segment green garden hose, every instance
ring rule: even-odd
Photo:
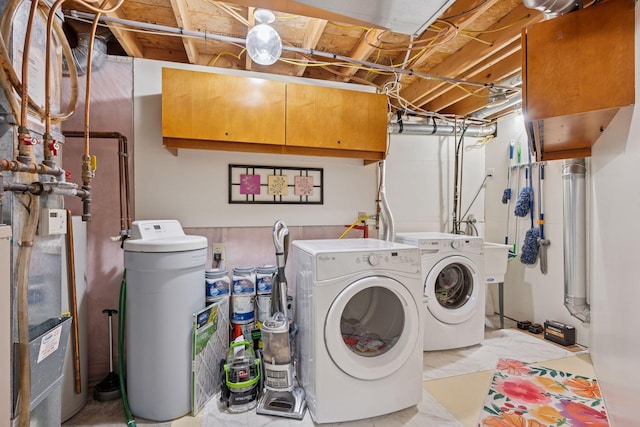
[[[136,422],[131,412],[128,402],[124,377],[124,342],[125,320],[126,290],[126,270],[125,268],[121,283],[119,299],[119,310],[118,333],[118,365],[120,385],[122,401],[128,426],[136,427]]]

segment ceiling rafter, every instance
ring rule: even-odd
[[[483,88],[473,94],[456,88],[447,92],[422,107],[428,110],[438,111],[445,110],[467,98],[474,98],[475,102],[471,102],[466,106],[478,105],[478,109],[487,103],[486,97],[488,96],[488,88]],[[518,73],[521,67],[521,51],[517,51],[486,68],[482,76],[478,76],[473,80],[481,82],[490,83],[494,81],[503,81]]]
[[[488,28],[486,33],[477,37],[487,43],[479,43],[471,42],[462,47],[456,54],[449,57],[429,71],[431,74],[457,78],[493,54],[497,50],[521,38],[521,29],[523,25],[540,21],[543,17],[540,12],[532,10],[521,4],[499,20],[493,25]],[[434,90],[446,83],[436,80],[419,80],[401,91],[401,96],[416,106],[420,106],[425,103],[424,99]],[[492,32],[498,29],[502,30]]]
[[[128,56],[182,63],[188,63],[321,80],[373,85],[383,92],[388,91],[392,103],[406,107],[409,111],[466,116],[487,104],[488,88],[493,85],[508,88],[514,85],[505,83],[512,73],[519,75],[522,65],[520,41],[523,28],[542,19],[542,13],[526,8],[520,0],[457,0],[418,38],[358,21],[292,0],[231,0],[224,2],[213,0],[127,0],[117,11],[104,17],[114,36],[109,41],[113,44],[119,43]],[[255,63],[246,55],[245,44],[247,32],[255,25],[253,12],[257,7],[273,10],[278,18],[275,26],[285,46],[281,60],[268,66]],[[364,38],[365,28],[370,28],[368,39]],[[218,39],[219,43],[207,43],[208,39]],[[316,60],[327,65],[315,66]],[[122,22],[108,21],[113,18]]]
[[[188,7],[186,0],[170,0],[171,5],[178,27],[189,31],[193,30],[189,14]],[[199,64],[200,60],[200,56],[198,51],[192,38],[188,37],[181,37],[189,62],[192,64]]]
[[[322,19],[310,18],[309,25],[306,31],[303,42],[301,47],[305,49],[314,49],[316,48],[325,29],[328,21]],[[303,75],[306,70],[308,61],[307,57],[303,57],[301,64],[297,66],[297,69],[294,74],[299,77]]]
[[[447,21],[455,25],[459,31],[466,29],[478,19],[485,12],[500,0],[489,0],[485,1],[473,0],[457,0],[444,14],[453,17]],[[423,67],[431,56],[437,51],[437,47],[425,47],[423,53],[408,63],[406,67],[417,69]],[[428,37],[431,32],[425,31],[419,40],[422,40]],[[472,12],[466,13],[460,16],[455,15],[461,14],[466,10],[472,10]]]
[[[111,23],[107,25],[110,30],[122,48],[127,54],[128,56],[140,58],[144,58],[145,56],[143,47],[138,38],[132,33],[125,30],[121,25]],[[106,13],[105,16],[118,19],[126,19],[126,17],[119,9],[114,12]]]
[[[465,80],[471,80],[489,84],[493,82],[499,82],[513,74],[521,68],[521,48],[520,41],[517,40],[489,57],[474,67],[472,71],[462,76]],[[443,85],[436,90],[431,92],[429,96],[429,100],[424,103],[423,107],[429,110],[438,111],[448,106],[457,102],[466,96],[470,96],[469,92],[454,85]],[[484,91],[485,95],[487,88],[481,88],[473,92],[479,93]]]
[[[255,20],[254,13],[256,8],[252,7],[247,7],[247,29],[246,33],[255,25]],[[245,46],[245,70],[251,71],[253,66],[253,62],[247,51]],[[245,38],[246,36],[247,34],[245,34]]]
[[[362,61],[366,60],[377,48],[367,41],[369,37],[374,39],[386,31],[385,30],[377,29],[372,29],[364,31],[359,41],[348,56],[351,58]],[[352,76],[356,74],[359,69],[355,67],[341,67],[340,74],[343,78],[343,81],[348,82]]]

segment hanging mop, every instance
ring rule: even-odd
[[[502,203],[507,205],[507,209],[506,230],[504,244],[509,245],[510,214],[511,208],[511,179],[513,164],[513,160],[514,148],[515,142],[511,139],[509,149],[509,158],[507,176],[507,188],[504,190],[502,198]],[[515,257],[515,246],[514,249],[509,251],[508,258]]]
[[[534,227],[533,196],[533,169],[531,159],[531,152],[529,149],[529,164],[525,173],[526,178],[528,175],[529,187],[528,196],[522,197],[528,201],[526,211],[530,214],[531,228],[526,232],[524,242],[522,247],[520,260],[524,264],[531,265],[536,263],[538,252],[538,247],[539,229]]]
[[[539,186],[538,195],[539,193],[538,201],[539,221],[538,219],[539,231],[539,237],[538,242],[540,258],[540,270],[542,274],[547,274],[547,248],[550,244],[549,240],[545,239],[544,232],[544,206],[543,193],[544,171],[544,163],[541,163],[539,167],[538,186]]]
[[[525,185],[522,189],[516,201],[514,212],[515,216],[524,217],[530,212],[530,208],[532,201],[532,196],[533,190],[531,185],[526,184],[527,180],[529,180],[531,172],[531,166],[525,167]]]

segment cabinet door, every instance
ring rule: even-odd
[[[285,111],[285,83],[277,81],[164,68],[162,80],[162,125],[163,137],[172,138],[283,145],[285,133],[284,121]]]
[[[387,100],[386,95],[341,89],[289,83],[287,87],[286,120],[286,145],[291,146],[377,152],[385,152],[387,136]]]
[[[528,26],[523,34],[523,106],[527,120],[532,122],[532,131],[536,145],[538,160],[548,160],[589,156],[593,145],[621,107],[632,105],[635,101],[635,64],[634,60],[635,2],[631,0],[611,0]]]

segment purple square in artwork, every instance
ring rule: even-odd
[[[240,174],[240,194],[250,194],[255,195],[260,194],[261,189],[260,186],[260,175],[256,175]]]

